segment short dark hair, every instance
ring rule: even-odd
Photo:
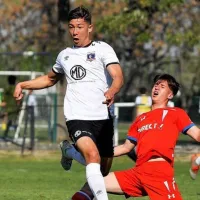
[[[174,97],[176,95],[180,87],[180,85],[176,80],[174,77],[169,74],[159,74],[155,76],[153,82],[154,80],[154,84],[159,80],[166,80],[168,83],[169,88],[170,88],[173,93]]]
[[[91,24],[92,20],[91,20],[92,18],[90,12],[85,7],[81,6],[78,7],[70,11],[68,15],[68,22],[69,22],[73,19],[77,19],[81,18],[83,19],[90,24]]]
[[[148,90],[144,87],[143,87],[139,88],[140,95],[141,94],[145,94],[147,91]]]
[[[10,86],[11,85],[15,85],[17,77],[13,75],[9,75],[7,79]]]

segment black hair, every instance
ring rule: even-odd
[[[81,18],[83,19],[90,24],[91,24],[91,20],[92,22],[91,17],[92,19],[90,12],[85,7],[81,6],[78,7],[70,11],[68,15],[68,22],[69,22],[73,19],[77,19]]]
[[[148,90],[144,87],[143,87],[139,88],[140,95],[141,94],[145,94],[147,91]]]
[[[176,80],[174,77],[169,74],[160,74],[155,76],[153,81],[154,83],[154,84],[159,80],[166,80],[170,89],[173,93],[174,97],[176,95],[180,87],[180,85]]]
[[[15,78],[17,77],[13,75],[9,75],[7,80],[8,80],[9,85],[15,85],[16,81],[17,78]]]

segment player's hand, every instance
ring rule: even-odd
[[[13,97],[14,97],[16,101],[20,101],[23,97],[22,89],[19,83],[18,83],[15,88],[13,95]]]
[[[114,94],[109,88],[104,94],[104,95],[106,99],[103,103],[103,104],[107,104],[108,108],[109,107],[113,104],[114,100]]]

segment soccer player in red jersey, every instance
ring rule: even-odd
[[[114,152],[114,156],[118,156],[129,153],[136,145],[136,150],[137,158],[135,167],[127,170],[113,172],[104,178],[106,186],[107,192],[118,194],[123,194],[127,197],[134,197],[149,196],[151,200],[181,200],[182,198],[174,178],[174,171],[173,167],[174,161],[174,149],[180,132],[189,135],[197,141],[200,142],[200,129],[192,122],[187,114],[184,110],[175,107],[171,108],[167,106],[168,101],[176,95],[179,89],[179,84],[175,79],[175,78],[168,74],[162,74],[155,77],[151,95],[152,99],[152,110],[137,117],[133,124],[130,127],[127,138],[124,144],[115,147]]]

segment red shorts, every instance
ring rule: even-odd
[[[126,197],[134,197],[149,196],[151,200],[182,200],[182,198],[174,179],[174,171],[172,167],[168,162],[164,161],[155,161],[153,162],[147,162],[143,164],[140,166],[132,168],[128,170],[114,172],[120,186],[123,192],[125,193]]]

